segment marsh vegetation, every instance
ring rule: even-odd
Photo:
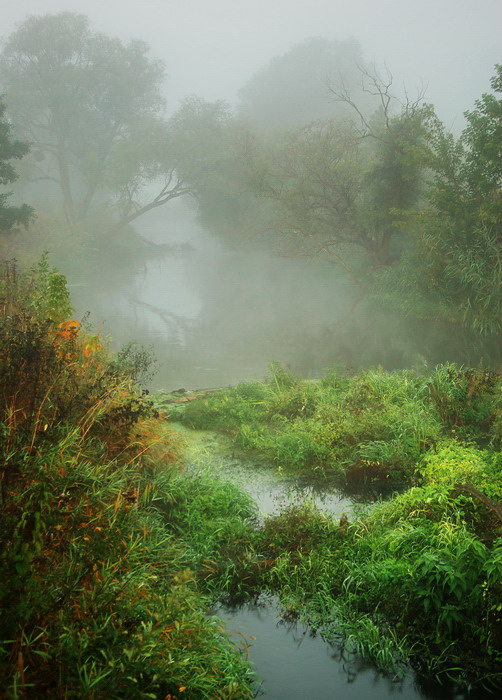
[[[126,43],[95,31],[85,16],[65,12],[26,19],[4,43],[0,56],[0,183],[14,190],[0,193],[0,458],[0,678],[5,697],[246,699],[260,692],[243,644],[232,639],[215,610],[272,598],[283,622],[303,626],[346,657],[370,664],[390,684],[411,676],[473,698],[502,688],[502,385],[500,347],[502,328],[501,163],[502,66],[496,65],[490,88],[466,114],[463,133],[452,135],[423,97],[395,92],[392,75],[365,62],[358,42],[310,39],[283,53],[246,83],[235,106],[190,96],[168,115],[163,96],[164,67],[140,40]],[[99,300],[103,314],[121,288],[138,321],[121,349],[71,306],[68,278],[82,310]],[[221,354],[232,380],[226,389],[214,376],[203,391],[174,390],[182,366],[190,382]],[[140,299],[130,281],[147,276],[153,260],[184,264],[184,275],[170,280],[169,295],[186,296],[173,306],[161,281],[177,269],[159,267],[155,288]],[[268,479],[294,486],[296,495],[264,515],[253,498],[258,482]],[[163,374],[152,393],[148,318],[156,318],[156,352],[168,364],[175,344],[177,355],[168,383]],[[158,216],[164,205],[174,211],[172,219]],[[330,508],[319,497],[330,493]]]

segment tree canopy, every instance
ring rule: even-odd
[[[347,111],[339,104],[334,103],[329,87],[332,82],[342,83],[350,90],[365,111],[374,111],[376,103],[370,94],[361,91],[359,66],[363,64],[361,46],[354,40],[332,41],[319,37],[312,37],[271,60],[269,64],[257,72],[239,92],[238,115],[264,129],[288,128],[305,125],[315,120],[331,118]]]
[[[164,67],[161,62],[150,57],[148,46],[142,41],[131,41],[126,45],[118,40],[93,31],[86,16],[63,12],[57,15],[31,16],[7,39],[0,59],[2,87],[8,97],[10,113],[20,136],[33,144],[32,180],[45,180],[56,184],[59,189],[67,221],[71,224],[85,218],[93,201],[106,194],[116,196],[119,204],[124,205],[126,191],[131,195],[126,207],[119,207],[119,224],[127,223],[132,218],[132,209],[138,212],[148,204],[159,205],[165,200],[162,193],[165,187],[178,186],[171,178],[172,166],[167,165],[167,179],[159,185],[161,192],[148,197],[148,201],[137,202],[133,195],[146,191],[138,186],[138,181],[162,179],[164,163],[135,170],[139,137],[147,139],[142,151],[147,155],[154,131],[156,135],[164,125],[162,121]],[[117,162],[124,164],[123,154],[130,150],[133,162],[118,175],[112,171]]]
[[[422,312],[458,325],[462,325],[484,334],[502,332],[502,99],[502,66],[498,65],[491,83],[494,93],[483,95],[476,103],[474,110],[466,112],[467,126],[459,139],[454,138],[437,119],[431,121],[429,132],[430,155],[429,164],[431,175],[426,202],[414,224],[414,243],[399,275],[401,303],[408,304],[411,297],[416,309],[421,307]]]
[[[370,120],[358,109],[353,119],[337,118],[314,122],[301,128],[289,131],[263,149],[255,149],[255,157],[250,159],[249,168],[253,175],[257,194],[274,203],[270,229],[281,235],[290,253],[323,258],[335,263],[359,286],[369,287],[369,278],[376,269],[395,263],[401,247],[397,241],[402,210],[412,207],[419,197],[426,136],[423,124],[430,110],[419,102],[400,105],[388,94],[389,85],[377,82],[385,104]],[[344,103],[350,107],[349,99]]]
[[[5,116],[6,106],[0,98],[0,184],[4,186],[14,182],[18,179],[18,175],[10,160],[23,158],[29,152],[29,144],[12,138],[11,126]],[[27,225],[33,216],[33,209],[25,204],[18,206],[7,204],[11,192],[0,193],[0,233],[10,232],[19,225]]]

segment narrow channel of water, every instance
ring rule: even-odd
[[[256,672],[256,697],[268,700],[386,700],[393,698],[403,700],[493,700],[493,696],[478,690],[473,695],[435,684],[420,682],[410,669],[409,676],[395,681],[378,671],[372,664],[342,650],[341,646],[329,643],[298,621],[286,622],[281,618],[280,605],[276,597],[261,595],[258,600],[232,607],[219,605],[214,612],[225,622],[237,647],[247,655]],[[359,494],[358,502],[344,495],[325,479],[314,474],[311,479],[296,479],[277,470],[272,464],[232,454],[231,444],[211,431],[192,431],[176,423],[175,428],[188,439],[185,459],[189,468],[210,468],[213,473],[237,484],[251,495],[256,502],[262,516],[276,512],[285,504],[307,500],[338,516],[344,512],[350,514],[356,509],[371,507],[375,493]]]
[[[304,475],[296,477],[271,464],[265,460],[238,454],[233,451],[230,443],[220,436],[210,431],[193,431],[180,424],[173,424],[174,429],[187,438],[187,447],[185,453],[185,462],[189,468],[210,468],[211,472],[222,479],[231,481],[249,494],[257,504],[260,516],[265,516],[275,513],[288,504],[308,501],[318,507],[335,515],[352,512],[356,508],[370,506],[375,499],[373,494],[362,495],[356,504],[354,499],[343,494],[333,483],[322,475],[314,473],[309,477]]]

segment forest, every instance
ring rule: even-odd
[[[473,699],[502,688],[502,363],[502,65],[495,65],[490,88],[466,113],[462,133],[450,133],[423,95],[396,91],[391,73],[365,62],[358,42],[310,38],[274,59],[243,86],[236,106],[191,96],[169,110],[164,94],[165,67],[141,40],[127,43],[95,31],[84,15],[65,13],[29,17],[5,40],[0,56],[0,392],[1,396],[0,675],[6,698],[253,698],[260,691],[246,651],[230,639],[214,609],[222,602],[250,601],[264,592],[278,597],[283,620],[298,620],[352,656],[366,659],[390,679],[410,675]],[[121,281],[149,259],[173,255],[171,241],[151,242],[139,225],[152,211],[168,211],[176,200],[185,200],[202,228],[226,250],[296,261],[299,277],[307,268],[333,281],[339,293],[332,306],[343,310],[318,342],[325,364],[322,376],[304,377],[270,357],[267,376],[193,391],[149,390],[155,360],[141,338],[118,349],[85,314],[77,319],[70,290],[77,271],[95,285],[102,276]],[[210,431],[221,449],[253,464],[266,463],[278,477],[321,478],[367,508],[335,515],[307,501],[289,503],[263,519],[246,490],[187,459],[187,443]],[[360,498],[371,489],[372,505]]]

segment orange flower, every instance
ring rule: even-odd
[[[76,336],[79,330],[81,325],[78,320],[68,320],[57,325],[60,330],[60,337],[66,340],[69,340]]]

